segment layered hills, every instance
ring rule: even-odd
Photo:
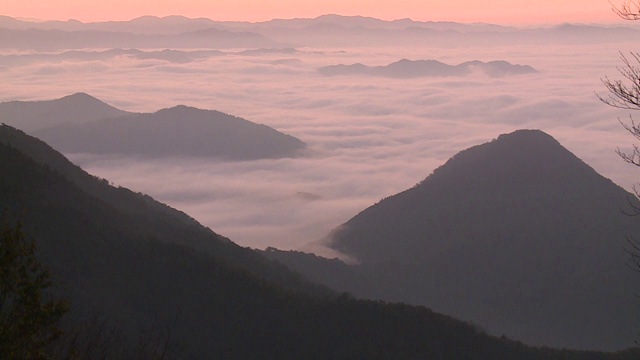
[[[491,77],[499,77],[513,75],[535,73],[535,69],[527,65],[515,65],[505,61],[492,61],[488,62],[474,61],[469,61],[456,65],[450,65],[434,60],[411,60],[403,59],[385,66],[368,66],[360,63],[349,65],[332,65],[319,68],[318,72],[326,76],[355,75],[363,75],[393,78],[441,77],[448,76],[464,76],[475,72],[479,72]]]
[[[122,111],[86,94],[80,93],[48,101],[16,101],[0,103],[0,121],[34,134],[43,139],[60,151],[70,153],[111,154],[147,157],[204,157],[231,160],[246,160],[272,158],[293,157],[306,147],[305,143],[294,137],[280,132],[270,127],[216,111],[198,109],[181,105],[151,113],[136,114]]]
[[[363,211],[332,232],[327,240],[330,247],[358,260],[360,265],[346,266],[297,253],[288,255],[272,250],[271,255],[316,279],[336,288],[362,296],[426,305],[435,310],[474,322],[494,334],[503,334],[533,344],[582,349],[618,349],[632,345],[639,330],[640,306],[637,299],[638,275],[628,267],[627,238],[640,233],[640,223],[637,219],[623,214],[623,210],[640,204],[634,196],[600,175],[544,132],[533,130],[523,130],[501,136],[491,142],[462,151],[413,188],[385,199]],[[335,274],[331,277],[324,275],[330,271]]]
[[[117,21],[85,23],[76,20],[32,22],[0,16],[0,48],[47,50],[98,48],[203,48],[207,49],[272,47],[292,44],[299,47],[370,46],[386,45],[471,46],[501,43],[526,44],[550,44],[603,43],[619,40],[635,40],[639,31],[632,28],[566,24],[548,28],[530,28],[522,29],[483,23],[465,24],[450,22],[415,21],[410,19],[402,19],[391,21],[359,16],[344,16],[328,14],[314,18],[298,19],[276,19],[258,23],[222,21],[200,18],[194,19],[178,16],[157,17],[146,16],[128,21]]]
[[[614,354],[531,348],[520,343],[483,334],[473,326],[423,308],[354,299],[346,295],[336,296],[326,289],[301,282],[296,276],[250,250],[239,247],[177,212],[143,195],[110,185],[83,172],[45,144],[15,129],[3,126],[0,133],[0,206],[12,214],[18,214],[27,235],[36,241],[38,255],[51,270],[60,294],[69,298],[71,308],[66,327],[88,323],[87,332],[99,335],[81,353],[99,350],[107,358],[132,356],[131,349],[148,334],[160,330],[160,344],[151,342],[150,346],[159,346],[163,358],[171,357],[192,359],[215,358],[239,359],[292,358],[405,358],[480,359],[495,358],[528,359],[631,359],[638,353],[630,351]],[[106,337],[98,334],[113,334],[114,329],[120,337],[105,348]],[[126,203],[138,204],[132,211]]]

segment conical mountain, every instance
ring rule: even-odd
[[[118,109],[103,102],[85,93],[76,93],[59,99],[42,101],[13,101],[0,103],[0,122],[1,122],[28,132],[44,129],[64,124],[75,124],[89,122],[110,117],[118,117],[131,115],[131,113]]]
[[[626,238],[640,234],[640,219],[624,215],[621,211],[639,203],[634,196],[600,175],[544,132],[532,130],[523,130],[498,137],[494,141],[462,151],[413,188],[385,199],[365,210],[330,234],[330,246],[361,261],[360,269],[376,279],[377,288],[370,291],[370,296],[422,304],[442,312],[476,323],[497,335],[504,334],[532,344],[589,349],[616,349],[630,346],[640,330],[640,302],[635,296],[640,290],[640,276],[629,269]]]

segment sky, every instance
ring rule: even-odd
[[[430,21],[484,22],[509,25],[525,25],[552,24],[564,22],[581,23],[611,23],[619,20],[611,10],[611,4],[605,0],[450,0],[347,0],[267,0],[124,0],[98,1],[74,0],[4,0],[0,9],[0,14],[13,17],[53,20],[63,20],[76,19],[84,22],[114,20],[128,20],[145,15],[163,16],[174,15],[181,15],[189,17],[203,17],[220,20],[264,21],[276,18],[307,18],[327,14],[354,15],[369,16],[387,20],[410,18],[414,20]]]

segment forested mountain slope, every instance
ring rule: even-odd
[[[113,214],[120,214],[128,218],[126,222],[114,221],[110,225],[124,232],[143,238],[152,238],[167,243],[174,243],[202,251],[241,267],[250,272],[285,286],[315,292],[315,287],[308,284],[297,275],[279,265],[265,259],[248,248],[242,248],[228,239],[203,226],[186,214],[161,203],[142,193],[137,193],[125,188],[111,186],[107,180],[94,177],[69,161],[61,154],[42,141],[9,126],[0,126],[0,143],[7,144],[23,153],[39,164],[44,165],[65,178],[92,198],[100,201],[114,210]]]
[[[621,212],[640,204],[634,196],[600,175],[542,131],[523,130],[500,136],[496,140],[460,152],[415,187],[385,199],[365,210],[332,232],[328,239],[330,246],[360,261],[359,265],[347,267],[326,263],[337,275],[330,278],[316,257],[305,262],[301,254],[286,255],[276,252],[270,254],[316,280],[343,291],[350,291],[359,296],[425,305],[437,311],[476,323],[496,335],[504,334],[531,344],[584,349],[619,349],[633,345],[640,328],[640,303],[635,295],[639,292],[638,274],[628,267],[627,237],[640,235],[640,221]]]
[[[82,189],[54,167],[46,166],[4,142],[0,146],[0,207],[19,217],[27,234],[35,239],[39,256],[50,268],[59,293],[69,299],[72,309],[66,321],[73,324],[97,317],[105,319],[110,329],[117,329],[123,340],[108,349],[111,355],[126,354],[128,345],[134,346],[141,334],[161,328],[162,343],[171,345],[171,353],[182,358],[199,359],[211,358],[242,359],[356,358],[511,359],[630,359],[639,354],[630,351],[617,354],[592,353],[530,348],[519,343],[486,335],[470,325],[422,308],[352,299],[346,296],[293,291],[255,274],[231,258],[196,249],[186,241],[174,242],[161,239],[161,232],[142,226],[149,225],[144,218],[122,210]]]

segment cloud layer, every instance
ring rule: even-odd
[[[142,191],[185,212],[241,245],[255,247],[301,248],[377,201],[414,185],[458,151],[520,128],[534,128],[546,131],[596,170],[627,189],[640,178],[638,171],[622,162],[613,150],[629,148],[633,140],[618,124],[616,117],[626,118],[628,114],[610,108],[599,102],[593,91],[605,92],[599,79],[607,75],[615,78],[619,49],[635,50],[630,42],[594,45],[544,46],[496,46],[477,48],[430,47],[327,49],[303,48],[296,52],[257,52],[193,57],[184,63],[124,54],[95,59],[61,59],[23,62],[0,60],[0,101],[50,99],[82,91],[124,110],[150,112],[180,104],[217,110],[271,126],[307,142],[309,150],[303,158],[238,162],[129,159],[66,154],[90,172],[137,191]],[[501,60],[533,66],[539,73],[502,78],[473,75],[462,78],[395,79],[346,76],[328,78],[316,72],[319,67],[341,63],[365,63],[376,67],[404,59],[434,59],[447,63]]]

